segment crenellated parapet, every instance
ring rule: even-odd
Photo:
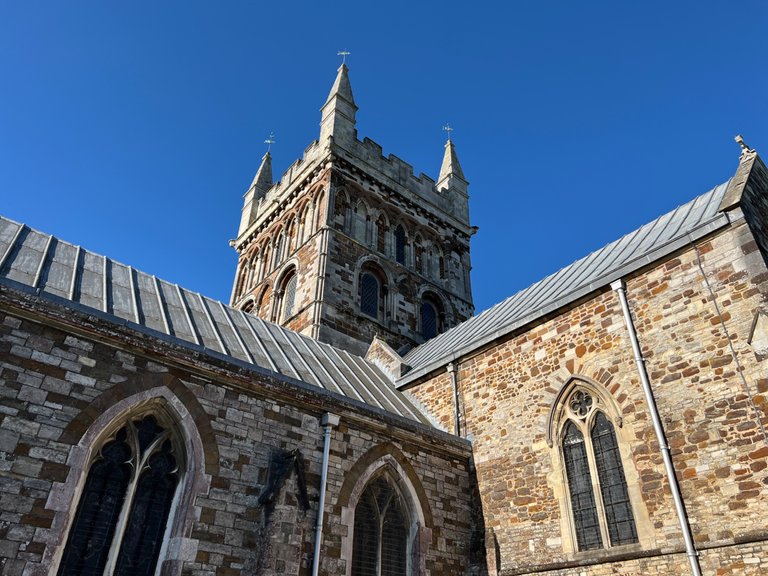
[[[423,173],[416,175],[412,165],[393,154],[385,155],[380,145],[369,138],[358,139],[355,118],[357,110],[346,66],[342,64],[321,113],[319,137],[273,183],[270,153],[266,154],[245,197],[238,237],[231,243],[240,256],[231,302],[234,306],[354,352],[363,353],[376,335],[397,350],[407,349],[470,317],[474,310],[471,297],[469,243],[476,229],[470,226],[467,187],[452,141],[447,142],[438,180]]]

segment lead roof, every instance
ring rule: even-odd
[[[458,358],[467,355],[491,342],[595,291],[604,288],[614,281],[640,269],[727,224],[728,216],[718,210],[730,180],[719,186],[560,270],[440,335],[413,349],[402,359],[411,370],[397,381],[399,386],[404,386]]]
[[[286,377],[339,394],[372,407],[424,423],[430,423],[404,394],[396,390],[381,370],[364,359],[258,318],[191,291],[0,216],[0,285],[36,293],[41,298],[61,302],[68,306],[95,310],[111,322],[135,326],[184,346],[205,349]]]

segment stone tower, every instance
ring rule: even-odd
[[[230,304],[258,316],[355,353],[364,353],[375,335],[397,350],[410,348],[472,316],[473,310],[470,281],[469,242],[474,230],[469,223],[467,184],[452,141],[447,141],[438,183],[423,174],[415,177],[411,166],[392,155],[384,158],[381,147],[369,139],[357,140],[355,105],[346,65],[342,64],[321,113],[320,135],[287,170],[276,184],[272,180],[271,155],[267,152],[246,195],[238,235],[232,244],[240,255]]]

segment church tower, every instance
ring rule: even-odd
[[[342,64],[321,113],[320,134],[275,184],[272,180],[271,153],[266,153],[246,195],[238,235],[232,244],[240,255],[230,304],[266,320],[275,322],[316,339],[362,355],[376,335],[396,350],[406,350],[469,318],[474,311],[471,294],[469,244],[475,229],[469,225],[468,187],[452,141],[448,139],[437,183],[423,174],[416,177],[411,166],[393,155],[384,158],[381,147],[367,138],[357,140],[355,103],[346,64]]]

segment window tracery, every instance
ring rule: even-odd
[[[399,493],[393,486],[387,475],[380,475],[368,484],[361,496],[355,509],[352,572],[353,576],[405,576],[407,571],[408,525],[405,506]]]
[[[154,413],[144,413],[128,418],[116,427],[116,431],[103,441],[91,461],[85,483],[68,537],[58,572],[59,576],[80,575],[125,575],[148,576],[155,573],[173,501],[180,483],[184,460],[182,444],[171,424],[162,420]]]
[[[568,495],[573,527],[579,551],[619,546],[638,542],[637,530],[614,426],[607,415],[599,397],[585,387],[577,386],[570,393],[564,402],[560,445],[565,471]]]

